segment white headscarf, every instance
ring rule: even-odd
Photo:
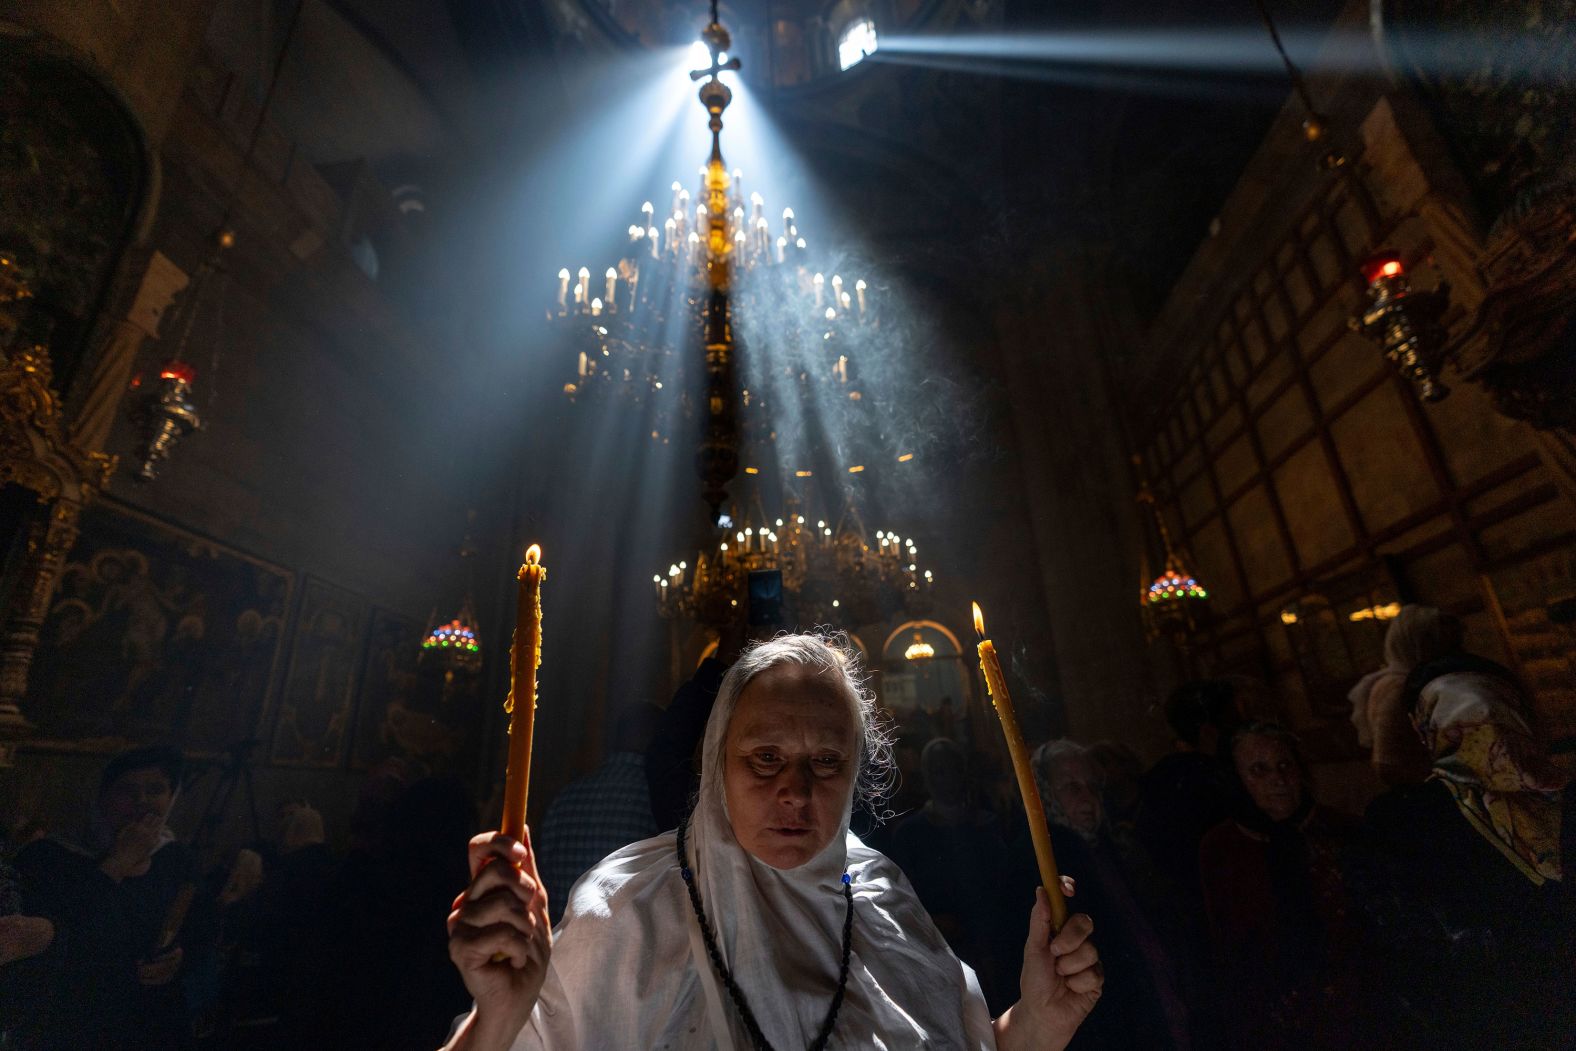
[[[1455,651],[1460,646],[1460,624],[1454,618],[1435,607],[1406,604],[1387,628],[1383,644],[1384,666],[1364,676],[1347,694],[1352,706],[1351,721],[1356,729],[1360,745],[1366,748],[1374,747],[1374,713],[1370,702],[1376,691],[1383,694],[1385,688],[1399,689],[1410,671],[1418,665]]]
[[[841,827],[821,854],[794,870],[777,870],[748,854],[736,840],[727,814],[722,777],[723,747],[735,704],[749,678],[773,665],[756,659],[729,673],[707,725],[700,792],[688,826],[688,860],[720,954],[765,1035],[776,1051],[800,1051],[816,1038],[830,1005],[838,978],[845,907],[841,878],[848,871],[855,901],[848,986],[829,1048],[994,1048],[990,1017],[975,974],[952,953],[897,867],[848,831],[853,793],[843,807]],[[674,832],[629,846],[604,860],[575,885],[557,936],[543,996],[514,1049],[597,1049],[714,1048],[718,1051],[748,1051],[751,1043],[729,994],[711,964],[680,873]],[[774,640],[763,647],[803,646],[802,638]]]

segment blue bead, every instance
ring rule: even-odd
[[[681,877],[687,882],[692,881],[692,871],[687,867],[681,869]]]
[[[842,883],[846,885],[851,885],[851,876],[847,873],[842,874]]]

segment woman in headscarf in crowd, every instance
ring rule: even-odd
[[[1174,954],[1154,928],[1149,908],[1163,909],[1154,872],[1136,841],[1114,836],[1104,805],[1102,772],[1087,748],[1064,738],[1044,743],[1033,752],[1032,766],[1041,799],[1045,805],[1058,867],[1076,882],[1080,908],[1087,912],[1101,933],[1101,957],[1110,980],[1100,1006],[1074,1040],[1073,1047],[1108,1048],[1185,1049],[1191,1045],[1188,1012],[1184,1004]]]
[[[178,978],[185,954],[181,930],[195,887],[194,859],[189,849],[176,841],[166,822],[179,788],[182,757],[175,749],[155,746],[133,750],[113,758],[102,773],[86,837],[79,842],[50,838],[32,842],[16,856],[27,911],[48,917],[56,929],[54,943],[40,960],[54,968],[53,988],[29,1048],[181,1048],[190,1042],[189,1013]]]
[[[1396,787],[1370,804],[1366,814],[1375,849],[1389,874],[1387,899],[1370,905],[1387,930],[1396,987],[1408,991],[1401,1011],[1410,1030],[1397,1038],[1415,1046],[1446,1043],[1467,1048],[1543,1049],[1576,1047],[1576,894],[1571,875],[1576,849],[1576,822],[1567,775],[1553,765],[1535,733],[1526,699],[1506,669],[1483,659],[1463,655],[1416,669],[1406,691],[1412,722],[1432,764],[1426,783]]]
[[[1357,821],[1314,802],[1310,773],[1290,732],[1270,723],[1250,723],[1236,733],[1229,748],[1238,787],[1238,813],[1206,834],[1199,851],[1200,874],[1221,990],[1229,990],[1222,1010],[1235,1047],[1245,1050],[1340,1047],[1350,1044],[1365,1022],[1359,1019],[1359,981],[1353,968],[1360,950],[1343,871],[1345,858],[1357,832]]]
[[[1390,785],[1419,783],[1429,775],[1430,761],[1413,728],[1405,695],[1407,676],[1420,666],[1460,652],[1463,628],[1457,619],[1434,607],[1408,604],[1402,607],[1387,629],[1384,642],[1384,666],[1361,679],[1348,695],[1352,703],[1352,720],[1362,746],[1371,748],[1371,764],[1383,783]]]
[[[575,885],[556,939],[547,926],[546,897],[529,846],[498,835],[477,836],[470,849],[473,879],[450,916],[450,952],[476,1002],[451,1041],[450,1047],[507,1048],[1063,1048],[1099,996],[1102,982],[1087,916],[1074,916],[1052,940],[1048,902],[1040,895],[1024,955],[1021,1000],[993,1022],[972,972],[953,955],[896,867],[847,831],[856,788],[881,782],[886,748],[870,695],[859,687],[853,655],[823,636],[783,636],[747,650],[725,677],[706,727],[698,802],[677,831],[631,845],[605,859]]]

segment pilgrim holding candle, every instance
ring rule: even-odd
[[[1041,891],[1031,913],[1017,1003],[992,1020],[974,972],[954,955],[897,867],[848,829],[855,802],[877,798],[892,784],[891,733],[864,684],[857,654],[840,636],[785,635],[747,647],[723,679],[705,728],[699,789],[692,809],[677,829],[616,851],[569,888],[543,887],[527,828],[477,836],[469,846],[472,880],[449,916],[450,953],[476,1003],[447,1044],[452,1048],[886,1048],[1062,1049],[1099,999],[1104,979],[1087,916],[1054,912],[1063,889],[1053,870],[1047,877],[1056,897]],[[539,656],[539,589],[527,599],[523,566],[515,664],[516,700],[523,698],[522,673]],[[522,746],[512,732],[509,798],[525,798],[515,757]],[[564,919],[555,932],[548,923],[548,894],[567,895]]]

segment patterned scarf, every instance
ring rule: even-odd
[[[1500,676],[1473,670],[1443,674],[1424,685],[1413,717],[1419,732],[1434,758],[1433,777],[1443,781],[1471,826],[1508,858],[1535,885],[1564,877],[1560,847],[1562,794],[1569,777],[1551,765],[1523,715],[1521,696],[1513,684]]]

